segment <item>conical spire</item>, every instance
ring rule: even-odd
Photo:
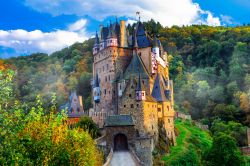
[[[95,45],[98,45],[99,43],[99,39],[97,31],[96,32],[95,41]]]
[[[108,37],[106,38],[111,38],[116,37],[114,29],[112,24],[110,24],[109,28]]]
[[[137,31],[135,28],[134,33],[134,48],[138,48],[137,37],[136,31]]]
[[[96,79],[95,77],[94,87],[99,87],[99,80],[97,72],[96,75]]]

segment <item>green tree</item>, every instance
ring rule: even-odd
[[[219,166],[237,166],[244,165],[244,159],[242,155],[236,144],[236,142],[234,138],[230,136],[223,133],[217,133],[213,138],[213,143],[211,148],[206,154],[205,152],[204,161],[204,165]]]
[[[44,114],[45,111],[43,107],[42,100],[38,95],[35,106],[33,107],[26,114],[21,103],[17,101],[10,107],[8,107],[14,96],[11,92],[14,90],[11,87],[14,72],[7,71],[7,74],[3,77],[0,73],[0,82],[1,92],[6,96],[1,96],[0,111],[0,165],[84,165],[95,166],[102,164],[102,157],[100,153],[97,149],[94,141],[87,132],[81,129],[69,129],[65,122],[67,117],[64,111],[55,114],[56,108],[56,100],[55,96],[52,96],[51,103],[51,107],[49,110],[49,114]]]
[[[79,127],[85,131],[87,131],[92,137],[93,138],[98,138],[96,137],[100,136],[100,132],[98,127],[97,124],[89,117],[86,116],[82,117],[79,121],[79,122],[74,126]]]

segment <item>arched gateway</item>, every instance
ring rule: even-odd
[[[106,146],[116,151],[123,150],[128,150],[130,146],[134,144],[135,136],[134,122],[133,119],[131,115],[109,115],[106,119],[105,123],[106,139]]]
[[[127,150],[128,150],[128,143],[127,138],[125,134],[119,134],[121,133],[117,134],[114,138],[114,150],[117,151],[124,150],[122,151]]]

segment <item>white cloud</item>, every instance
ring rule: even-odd
[[[75,14],[81,16],[88,15],[95,18],[95,19],[102,20],[107,17],[112,15],[121,16],[127,16],[131,20],[136,19],[135,12],[140,11],[142,16],[142,20],[147,20],[152,18],[158,21],[165,26],[178,25],[186,25],[194,23],[201,22],[211,25],[219,25],[220,19],[213,17],[212,12],[202,10],[199,5],[191,0],[132,0],[134,1],[126,0],[115,0],[117,1],[109,0],[62,0],[64,1],[58,0],[26,0],[25,3],[27,5],[38,11],[53,14],[51,15],[71,14]],[[204,13],[207,16],[204,19]]]
[[[224,24],[228,25],[229,24],[234,24],[237,23],[233,21],[235,20],[230,16],[224,15],[220,15],[221,20]]]
[[[212,13],[211,12],[207,12],[208,15],[206,20],[208,25],[215,26],[220,26],[221,25],[220,20],[218,17],[213,17]]]
[[[70,25],[68,29],[70,30],[68,31],[79,31],[83,30],[86,25],[87,21],[88,20],[82,19],[81,19],[76,22]]]
[[[22,29],[12,30],[4,31],[6,30],[0,30],[0,46],[14,49],[17,53],[24,54],[29,54],[35,52],[40,52],[51,53],[73,44],[76,42],[81,42],[87,39],[84,27],[85,27],[86,23],[86,21],[84,20],[80,20],[69,26],[68,30],[58,30],[50,32],[42,32],[41,30],[27,31]]]

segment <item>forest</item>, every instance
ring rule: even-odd
[[[191,156],[185,156],[193,158],[198,157],[191,165],[244,165],[248,158],[242,156],[238,147],[247,146],[246,133],[246,128],[250,126],[250,26],[226,27],[222,26],[218,27],[213,27],[205,25],[199,25],[163,27],[160,23],[150,20],[144,24],[150,36],[157,34],[161,41],[163,48],[167,51],[169,64],[170,76],[174,82],[175,110],[186,113],[191,115],[193,119],[209,126],[211,136],[213,140],[211,147],[203,152],[194,151]],[[22,138],[20,142],[13,138],[15,142],[11,143],[7,141],[4,145],[0,145],[0,152],[4,156],[13,155],[18,158],[20,153],[25,151],[30,156],[35,146],[28,145],[22,145],[26,143],[33,144],[34,139],[29,130],[37,131],[39,125],[44,125],[44,133],[49,132],[53,126],[58,128],[54,131],[58,131],[65,130],[61,133],[77,136],[77,129],[73,130],[69,130],[59,123],[63,121],[64,115],[60,114],[52,113],[67,101],[69,96],[70,92],[76,90],[78,94],[83,96],[83,101],[84,109],[87,110],[92,107],[91,102],[91,89],[90,82],[92,78],[92,65],[93,59],[92,55],[93,39],[90,39],[82,43],[76,43],[71,46],[55,52],[50,55],[42,53],[35,53],[31,55],[0,60],[0,85],[2,93],[0,95],[0,125],[4,124],[8,125],[9,129],[0,128],[2,142],[7,140],[6,131],[9,137],[15,137],[14,132],[19,133],[18,137]],[[59,145],[52,142],[49,146],[54,147],[55,151],[59,153],[63,152]],[[17,153],[11,150],[12,146],[21,144]],[[32,162],[27,159],[32,157],[39,158],[37,156],[24,157],[27,164]],[[85,140],[92,141],[88,136],[82,136],[83,144]],[[12,119],[16,123],[7,124],[6,119]],[[66,156],[77,155],[71,154],[69,145]],[[41,160],[49,159],[49,153],[48,156],[41,156]],[[128,25],[130,33],[135,25]],[[45,142],[47,139],[45,134],[41,139]],[[96,152],[95,148],[90,146],[91,152]],[[39,142],[36,146],[42,146],[42,142]],[[40,147],[45,151],[49,147]],[[0,165],[4,160],[4,158],[0,158]],[[225,151],[221,150],[220,147],[225,147]],[[70,140],[65,139],[65,141],[62,145]],[[206,157],[201,154],[206,152]],[[27,147],[32,148],[27,151]],[[6,147],[10,151],[5,151]],[[12,159],[9,163],[16,160]]]

